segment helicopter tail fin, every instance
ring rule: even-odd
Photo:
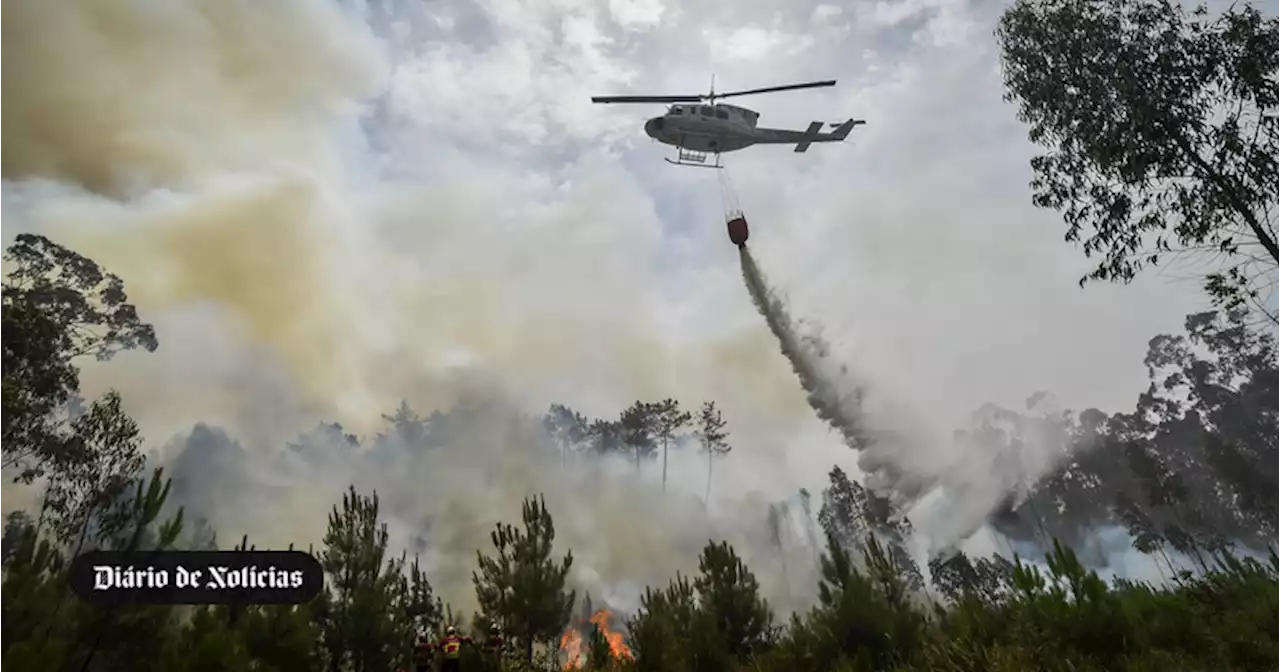
[[[836,141],[843,141],[851,131],[854,126],[858,125],[865,124],[866,120],[854,119],[849,119],[834,130],[831,135],[832,139]]]
[[[811,143],[815,141],[819,141],[819,133],[823,125],[823,122],[813,121],[805,131],[803,136],[796,146],[794,152],[801,153],[807,151]]]

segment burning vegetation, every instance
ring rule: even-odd
[[[614,613],[608,609],[599,609],[590,614],[586,620],[579,618],[565,630],[560,639],[560,650],[565,660],[562,670],[581,669],[587,661],[597,662],[603,656],[615,659],[630,659],[634,657],[621,632],[613,630],[609,625]]]

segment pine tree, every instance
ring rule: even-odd
[[[603,671],[609,668],[613,659],[611,647],[597,623],[592,623],[586,642],[588,669],[594,671]]]
[[[355,672],[383,672],[402,656],[408,644],[404,639],[404,623],[397,623],[396,595],[404,580],[397,562],[386,559],[388,532],[386,524],[379,521],[379,501],[376,491],[369,497],[360,496],[352,486],[344,496],[341,507],[335,505],[329,517],[329,524],[318,559],[327,576],[328,595],[319,608],[321,636],[328,664],[332,670],[346,664]]]
[[[759,594],[759,585],[757,579],[727,542],[708,544],[703,550],[699,560],[700,575],[693,581],[701,610],[711,618],[731,655],[741,656],[760,649],[767,643],[772,631],[772,615],[768,604]]]
[[[505,632],[523,647],[526,661],[532,663],[534,642],[552,642],[559,636],[569,622],[576,599],[575,591],[565,591],[566,578],[573,560],[571,551],[558,561],[552,557],[552,546],[555,536],[554,524],[543,497],[526,499],[522,507],[523,531],[512,525],[499,523],[491,534],[496,553],[492,558],[477,551],[479,570],[473,573],[473,581],[484,618],[501,623]]]
[[[598,455],[603,455],[620,449],[622,441],[622,430],[620,422],[601,419],[593,419],[588,426],[588,436],[593,448]]]
[[[543,428],[556,445],[559,450],[562,466],[567,462],[569,455],[577,451],[590,434],[590,424],[586,417],[570,408],[560,404],[552,404],[548,412],[543,419]]]
[[[641,460],[652,456],[656,450],[655,440],[657,428],[653,404],[637,401],[621,413],[619,421],[623,442],[633,451],[637,473],[641,466]]]
[[[662,488],[665,492],[668,467],[668,450],[676,432],[689,424],[692,420],[692,416],[689,412],[681,410],[678,402],[672,398],[668,398],[651,405],[651,410],[653,418],[654,434],[661,443],[663,464],[662,465]]]
[[[725,429],[726,422],[713,401],[706,401],[701,406],[698,418],[698,427],[696,432],[702,451],[706,453],[708,461],[708,465],[706,487],[703,501],[709,505],[709,497],[711,488],[713,463],[716,457],[725,455],[732,449],[727,441],[728,433]]]

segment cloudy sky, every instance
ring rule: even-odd
[[[4,25],[4,237],[38,230],[93,257],[124,278],[131,295],[160,332],[161,350],[85,367],[88,390],[116,388],[157,443],[201,420],[220,424],[253,445],[279,445],[318,418],[338,419],[363,432],[403,397],[422,407],[448,405],[469,390],[497,391],[532,410],[559,400],[604,415],[637,398],[718,399],[742,451],[756,459],[754,486],[790,492],[851,455],[818,423],[744,291],[714,173],[670,166],[640,128],[661,106],[593,106],[592,94],[703,93],[714,74],[718,91],[833,78],[837,87],[738,99],[771,127],[802,128],[812,120],[867,119],[843,144],[748,149],[724,157],[752,230],[751,249],[773,283],[867,385],[943,432],[985,400],[1015,405],[1037,390],[1050,390],[1066,406],[1121,410],[1145,383],[1144,344],[1202,304],[1195,285],[1153,275],[1127,287],[1075,284],[1090,265],[1063,237],[1061,219],[1030,206],[1030,146],[1003,93],[992,31],[1003,4],[941,0],[831,3],[773,0],[679,3],[666,0],[390,0],[386,2],[69,1],[11,0]]]
[[[768,3],[614,2],[414,3],[415,12],[387,21],[401,63],[392,75],[384,108],[396,131],[375,138],[399,150],[394,166],[407,172],[444,172],[480,183],[519,182],[538,205],[604,188],[615,190],[595,203],[604,215],[580,236],[615,239],[640,274],[623,278],[621,292],[655,291],[660,307],[648,318],[679,339],[760,328],[743,299],[732,247],[726,245],[717,181],[705,172],[675,168],[659,160],[670,152],[643,136],[638,126],[661,107],[591,105],[591,94],[705,92],[713,72],[721,90],[830,78],[840,80],[836,88],[739,99],[761,112],[764,125],[802,129],[810,120],[868,119],[843,145],[821,145],[800,156],[781,146],[750,149],[725,157],[753,231],[752,247],[773,279],[792,295],[799,313],[825,325],[828,335],[880,374],[946,412],[959,412],[989,398],[1015,403],[1038,388],[1053,389],[1066,404],[1126,404],[1142,379],[1141,357],[1147,337],[1175,327],[1197,298],[1191,286],[1158,280],[1131,287],[1077,287],[1075,281],[1089,265],[1063,238],[1064,228],[1055,214],[1032,209],[1028,190],[1030,147],[1002,93],[992,30],[1002,5],[947,2]]]

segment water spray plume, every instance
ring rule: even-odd
[[[867,487],[907,508],[938,484],[935,473],[912,463],[912,456],[920,454],[920,446],[907,439],[900,431],[891,429],[884,416],[873,426],[864,410],[865,379],[851,379],[848,367],[828,361],[830,346],[816,335],[803,334],[791,317],[784,301],[771,288],[746,245],[738,249],[743,280],[755,306],[776,339],[781,352],[788,361],[806,394],[806,402],[820,419],[839,432],[848,447],[858,452],[858,467],[866,476]]]
[[[768,286],[766,279],[753,258],[748,247],[742,246],[739,251],[743,279],[757,309],[778,341],[782,354],[787,358],[807,395],[807,401],[819,417],[841,433],[846,443],[856,449],[864,446],[870,441],[858,422],[850,401],[843,398],[838,389],[823,376],[812,353],[805,352],[813,346],[799,337],[784,303]]]

